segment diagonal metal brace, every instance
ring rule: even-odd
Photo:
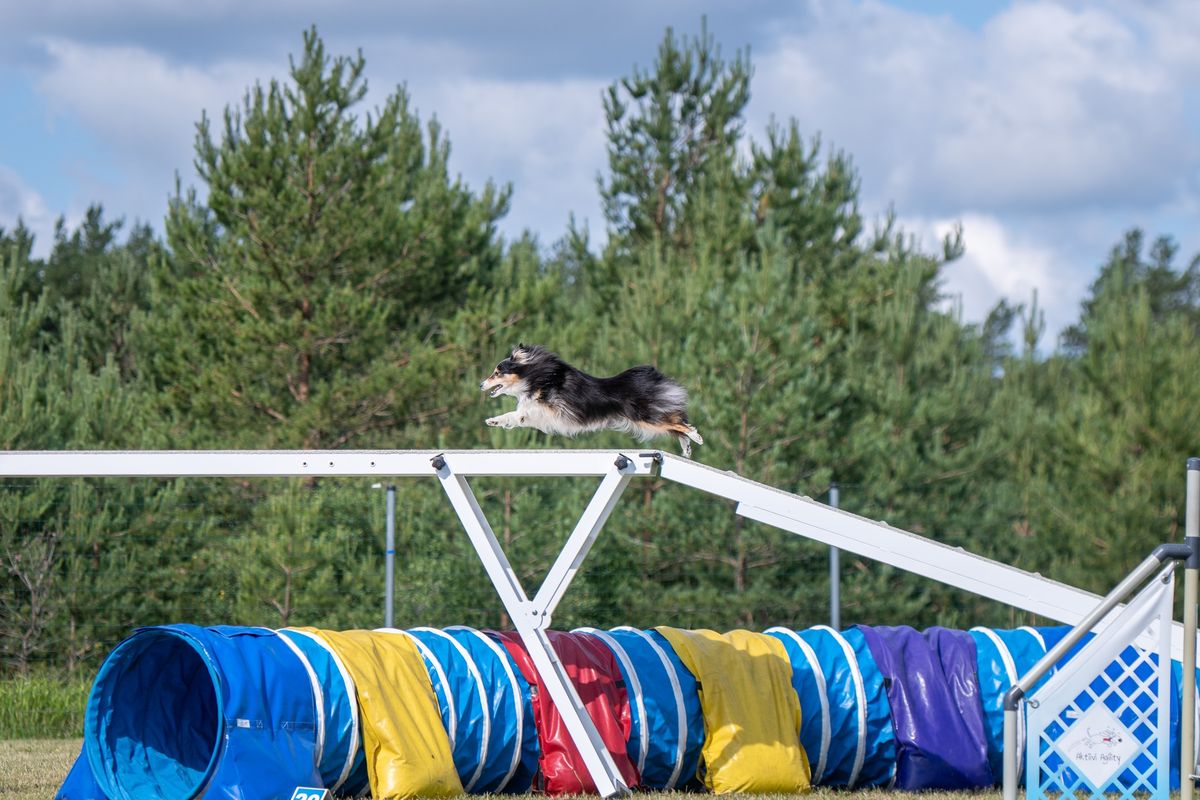
[[[552,701],[562,717],[567,730],[600,794],[607,798],[629,793],[629,789],[545,632],[555,608],[567,589],[635,471],[634,466],[626,456],[619,456],[610,471],[606,474],[555,561],[534,600],[530,601],[464,476],[454,472],[447,456],[439,454],[431,462],[449,499],[530,656]]]

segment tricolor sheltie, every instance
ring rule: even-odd
[[[631,433],[643,440],[665,435],[676,435],[685,457],[691,457],[691,443],[703,444],[703,438],[689,422],[686,411],[687,393],[680,385],[648,365],[633,367],[613,377],[597,378],[576,369],[545,348],[535,345],[518,345],[479,386],[493,397],[507,394],[517,398],[517,410],[485,420],[487,425],[506,428],[529,427],[550,434],[573,436],[585,432],[609,429]]]

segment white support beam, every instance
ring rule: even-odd
[[[608,474],[621,451],[593,450],[477,450],[455,451],[419,450],[296,450],[288,451],[0,451],[0,477],[257,477],[366,476],[376,478],[436,475],[430,460],[439,455],[454,458],[456,474],[476,476],[602,476]],[[647,476],[655,466],[652,455],[633,450],[624,453],[631,463],[630,474]]]
[[[528,598],[507,557],[497,539],[465,477],[454,473],[448,465],[439,471],[438,476],[456,514],[462,523],[493,585],[514,622],[528,618],[532,611]]]
[[[527,650],[551,700],[563,719],[567,731],[580,754],[598,792],[608,798],[628,793],[630,789],[625,783],[615,762],[544,630],[553,604],[549,608],[530,602],[464,476],[456,473],[459,456],[447,454],[436,460],[439,479]],[[558,585],[562,590],[552,593],[560,597],[621,493],[636,468],[629,458],[614,453],[604,480],[555,564],[561,574]]]
[[[735,512],[747,518],[853,552],[859,555],[927,577],[936,576],[940,582],[1063,622],[1077,615],[1081,619],[1101,598],[1065,585],[907,532],[889,528],[869,539],[860,537],[864,532],[850,520],[833,519],[815,520],[809,509],[786,515],[740,502]],[[839,527],[822,527],[831,523]]]
[[[606,475],[553,564],[532,602],[534,607],[541,611],[540,626],[545,629],[550,625],[553,612],[575,576],[634,473],[631,466],[618,467]]]

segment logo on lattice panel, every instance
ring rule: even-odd
[[[1157,729],[1153,715],[1156,709],[1151,680],[1156,680],[1155,664],[1145,654],[1130,646],[1092,680],[1042,733],[1047,746],[1043,751],[1043,762],[1048,774],[1043,783],[1044,791],[1096,792],[1119,793],[1124,796],[1154,791],[1156,781]]]
[[[1055,744],[1061,752],[1093,786],[1099,788],[1109,782],[1121,768],[1140,749],[1132,733],[1104,705],[1098,705],[1082,716]]]
[[[1158,739],[1155,721],[1156,704],[1153,690],[1157,677],[1154,655],[1129,647],[1066,706],[1042,732],[1040,753],[1042,765],[1040,785],[1042,792],[1117,792],[1124,796],[1154,791],[1157,782],[1156,759],[1158,752]]]
[[[1154,741],[1140,748],[1134,736],[1121,725],[1110,722],[1115,718],[1105,712],[1107,716],[1085,715],[1083,725],[1069,729],[1068,738],[1060,737],[1057,741],[1042,736],[1040,751],[1042,765],[1038,775],[1042,794],[1116,792],[1125,795],[1154,791],[1156,779],[1155,760],[1157,752]]]

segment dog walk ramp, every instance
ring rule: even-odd
[[[1082,620],[1100,599],[1097,595],[857,515],[668,453],[633,449],[629,450],[297,451],[106,451],[0,452],[0,477],[249,477],[282,476],[308,477],[359,476],[375,478],[424,477],[439,480],[474,547],[600,793],[607,798],[629,790],[546,634],[553,612],[632,478],[655,476],[733,501],[737,514],[1072,626]],[[467,482],[467,477],[480,476],[595,476],[600,484],[536,594],[531,599],[523,588]],[[1182,626],[1175,624],[1172,633],[1172,653],[1178,659],[1182,654]],[[1100,632],[1116,616],[1118,608],[1095,627]]]
[[[803,496],[789,493],[732,473],[663,453],[659,476],[735,502],[738,515],[827,544],[1059,622],[1073,625],[1081,621],[1100,599],[1098,595],[918,535],[832,507]],[[1182,656],[1182,625],[1174,625],[1172,651],[1174,659]],[[1115,610],[1097,625],[1096,631],[1104,630],[1119,611]]]

